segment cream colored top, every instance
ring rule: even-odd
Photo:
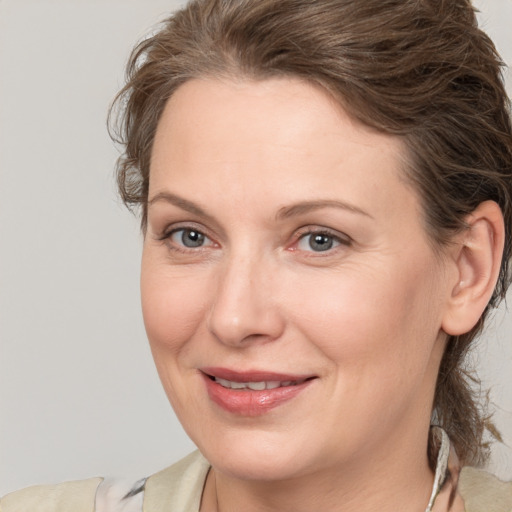
[[[0,512],[198,512],[203,489],[210,465],[197,450],[175,464],[154,475],[131,486],[98,478],[75,482],[70,482],[52,486],[36,486],[9,494],[0,501]],[[456,458],[445,433],[439,429],[435,434],[438,438],[440,445],[432,496],[426,512],[512,512],[512,482],[502,482],[488,473],[472,468],[463,468],[459,475]]]

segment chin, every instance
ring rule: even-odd
[[[221,456],[216,461],[209,461],[216,470],[230,477],[241,480],[262,481],[280,481],[290,479],[299,475],[299,469],[296,464],[297,456],[294,463],[291,458],[289,461],[284,461],[279,457],[267,457],[263,456],[246,458],[239,454],[235,456]]]
[[[292,478],[300,474],[300,466],[298,466],[298,460],[304,461],[301,451],[294,443],[287,443],[277,438],[271,440],[271,435],[264,433],[260,436],[254,435],[254,431],[247,433],[241,433],[237,436],[226,436],[235,438],[222,442],[199,445],[200,450],[210,463],[216,470],[233,478],[244,480],[264,481],[281,480]]]

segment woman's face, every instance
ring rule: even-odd
[[[418,197],[402,177],[405,151],[399,139],[375,132],[353,121],[323,90],[294,79],[231,82],[204,79],[187,82],[169,100],[158,127],[152,155],[147,228],[142,263],[142,299],[145,324],[159,374],[170,401],[188,434],[219,472],[243,478],[279,479],[372,460],[375,465],[404,448],[411,457],[424,451],[436,375],[445,340],[441,329],[449,285],[442,259],[434,254],[422,224]]]

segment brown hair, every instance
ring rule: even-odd
[[[490,39],[478,28],[474,11],[469,0],[238,0],[194,0],[163,23],[156,34],[140,43],[133,51],[127,69],[127,83],[116,99],[120,108],[117,127],[118,140],[126,147],[116,166],[120,193],[127,206],[141,205],[142,225],[145,230],[151,149],[159,118],[168,99],[181,84],[195,77],[213,76],[261,79],[279,76],[299,77],[324,87],[339,100],[352,116],[377,130],[402,137],[409,149],[410,165],[407,174],[422,199],[426,228],[437,247],[445,244],[455,232],[465,227],[465,217],[485,200],[495,200],[500,206],[505,219],[506,233],[505,250],[498,283],[491,302],[478,323],[469,333],[449,339],[441,365],[434,400],[434,416],[449,435],[463,462],[476,464],[484,461],[486,453],[482,440],[486,418],[463,362],[470,343],[481,330],[489,308],[504,297],[511,280],[509,265],[512,249],[512,133],[508,102],[501,75],[501,61]]]

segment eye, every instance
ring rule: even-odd
[[[179,246],[182,246],[191,249],[203,247],[209,245],[213,242],[203,233],[195,229],[189,228],[182,228],[172,231],[168,238],[174,243]]]
[[[300,236],[296,246],[300,251],[319,252],[326,252],[341,245],[349,245],[349,240],[344,239],[341,237],[325,231],[317,230],[319,231],[311,231]]]

